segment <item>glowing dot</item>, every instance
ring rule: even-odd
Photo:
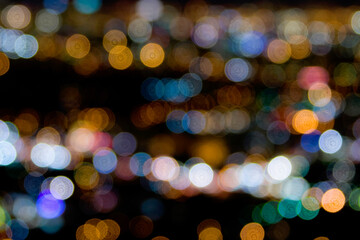
[[[53,146],[53,147],[55,155],[55,160],[48,166],[54,169],[60,169],[58,170],[64,169],[70,164],[71,160],[71,154],[69,150],[63,146],[57,145]]]
[[[135,42],[139,43],[143,43],[150,39],[152,31],[152,27],[149,22],[145,19],[141,18],[137,18],[130,22],[130,23],[128,27],[128,34],[131,39]]]
[[[329,81],[329,74],[327,70],[322,67],[316,66],[308,66],[310,67],[305,67],[301,69],[297,75],[297,78],[298,84],[301,88],[306,89],[310,89],[311,86],[316,83],[320,83],[327,84]]]
[[[320,136],[320,132],[316,130],[308,134],[303,134],[301,138],[301,145],[304,150],[308,152],[314,153],[319,151],[319,146],[318,144]]]
[[[261,211],[260,213],[262,218],[268,223],[270,224],[274,224],[282,220],[282,215],[279,214],[278,209],[278,202],[276,201],[269,201],[262,206]]]
[[[206,120],[204,116],[201,112],[193,110],[190,111],[184,115],[182,122],[182,125],[185,131],[192,134],[197,134],[199,133],[205,128]]]
[[[127,39],[125,35],[122,31],[114,29],[115,30],[111,30],[106,33],[103,38],[103,45],[104,49],[108,52],[110,52],[112,48],[119,45],[122,46],[126,46],[127,44]]]
[[[320,209],[320,203],[317,199],[317,198],[312,196],[308,196],[304,198],[300,201],[302,201],[302,204],[303,208],[304,208],[310,211],[315,211],[319,209]]]
[[[174,110],[168,114],[166,121],[166,124],[169,130],[175,133],[181,133],[185,130],[184,129],[182,125],[182,120],[184,117],[186,113],[184,111],[180,110]]]
[[[213,240],[211,239],[222,240],[223,238],[223,236],[221,232],[218,228],[214,227],[208,227],[201,231],[199,235],[199,240]]]
[[[179,81],[174,79],[168,78],[164,78],[166,79],[162,79],[162,81],[164,85],[163,95],[162,99],[166,101],[177,102],[175,103],[184,102],[187,98],[187,97],[183,95],[179,88]],[[181,85],[181,87],[184,87],[184,85]]]
[[[113,240],[119,239],[118,238],[120,234],[120,227],[118,223],[111,219],[106,219],[102,221],[106,224],[107,228],[107,230],[106,239]]]
[[[303,205],[301,209],[301,210],[298,215],[301,219],[307,220],[311,220],[315,218],[318,214],[319,213],[319,209],[314,210],[310,210],[306,208]]]
[[[1,51],[7,53],[9,58],[18,58],[18,56],[19,55],[15,54],[15,42],[17,38],[23,34],[21,31],[13,29],[1,29],[0,34],[0,47]]]
[[[170,157],[165,156],[161,156],[154,159],[151,166],[151,170],[154,176],[158,179],[164,181],[170,181],[176,178],[179,174],[179,165],[176,160]]]
[[[114,68],[119,70],[123,70],[129,67],[132,63],[133,59],[133,55],[130,49],[124,46],[118,45],[117,45],[110,50],[108,58],[110,65]]]
[[[291,174],[292,168],[291,161],[290,163],[289,159],[283,156],[277,156],[271,160],[267,166],[267,171],[271,178],[277,181],[282,181],[286,179]]]
[[[10,5],[3,10],[2,14],[2,18],[3,22],[6,26],[11,28],[22,29],[29,25],[31,18],[31,13],[29,9],[26,6],[22,5]]]
[[[237,44],[240,52],[242,56],[253,58],[259,56],[263,51],[266,44],[266,41],[262,33],[254,31],[250,31],[240,35],[240,37],[238,41],[236,41]]]
[[[308,98],[311,103],[315,106],[320,107],[322,107],[326,105],[330,102],[331,98],[331,91],[330,87],[326,84],[322,83],[316,83],[312,85],[311,85],[308,92]]]
[[[179,91],[185,96],[188,97],[192,97],[197,95],[201,92],[203,84],[202,85],[202,80],[197,74],[193,73],[188,73],[186,74],[180,78],[178,86],[179,87]]]
[[[213,171],[211,167],[205,163],[198,163],[191,167],[189,173],[189,178],[192,184],[196,186],[197,187],[202,188],[207,186],[212,182],[214,175]]]
[[[200,47],[205,48],[210,48],[214,46],[217,43],[218,39],[218,32],[214,26],[210,24],[206,23],[200,23],[195,26],[195,28],[193,34],[193,42]]]
[[[31,197],[24,195],[25,196],[21,195],[17,197],[16,197],[14,202],[13,204],[12,211],[16,218],[30,224],[35,220],[36,221],[37,214],[36,207],[35,203]]]
[[[73,4],[77,11],[78,11],[84,14],[90,14],[94,13],[100,9],[102,4],[102,1],[100,0],[74,0]]]
[[[97,150],[93,157],[93,164],[96,170],[100,173],[107,174],[112,172],[115,170],[117,163],[117,158],[115,154],[115,153],[108,149],[99,149],[101,150]]]
[[[263,227],[258,223],[253,222],[247,224],[242,228],[240,232],[240,236],[241,240],[263,240],[265,236],[265,231]]]
[[[39,48],[38,43],[35,37],[31,35],[23,34],[17,38],[15,42],[14,49],[17,55],[20,57],[27,59],[31,58],[37,53],[38,49]]]
[[[179,190],[183,190],[187,188],[191,183],[188,177],[189,175],[189,170],[187,167],[181,166],[179,172],[178,176],[174,179],[170,181],[170,185],[175,189]]]
[[[36,142],[39,143],[41,142],[49,144],[59,144],[61,140],[61,138],[59,132],[55,129],[51,127],[45,127],[43,128],[37,132],[36,137]]]
[[[250,64],[245,60],[240,58],[233,58],[228,61],[225,65],[225,73],[228,79],[234,82],[241,82],[248,79],[251,76],[252,72],[252,68]]]
[[[322,151],[329,154],[332,154],[336,152],[341,148],[343,140],[342,141],[342,137],[338,131],[331,129],[324,132],[320,135],[319,142],[319,146]]]
[[[0,76],[1,76],[8,72],[8,71],[10,67],[10,63],[9,59],[6,54],[5,54],[1,52],[0,53]]]
[[[90,42],[87,37],[81,34],[74,34],[67,39],[66,44],[66,50],[70,56],[75,58],[80,59],[84,57],[89,53],[90,49]]]
[[[136,6],[136,10],[139,15],[149,21],[153,21],[157,19],[161,16],[163,9],[163,5],[161,1],[157,0],[141,0],[137,2]]]
[[[126,132],[121,132],[114,137],[112,142],[112,146],[114,150],[118,155],[122,156],[126,156],[130,155],[136,150],[137,144],[136,138],[133,135],[133,134]]]
[[[269,43],[267,50],[267,55],[270,60],[271,61],[275,63],[280,64],[284,63],[289,60],[289,59],[291,56],[291,49],[290,45],[286,42],[277,38]]]
[[[39,31],[46,33],[54,33],[58,31],[61,26],[61,19],[60,15],[56,14],[53,10],[47,9],[42,9],[36,14],[35,23],[36,26]]]
[[[54,150],[50,145],[43,143],[39,143],[32,148],[31,153],[31,159],[35,165],[36,165],[39,167],[47,167],[51,165],[54,162],[55,158],[55,154]]]
[[[239,181],[241,185],[247,188],[255,188],[259,186],[263,183],[264,179],[264,171],[263,167],[256,163],[249,163],[242,167],[239,174]]]
[[[130,159],[130,169],[132,172],[134,174],[138,176],[144,176],[148,173],[149,170],[146,165],[148,161],[152,161],[152,159],[150,155],[146,153],[142,152],[141,152],[134,154]],[[150,166],[151,168],[151,165]]]
[[[157,67],[164,61],[165,55],[163,48],[158,44],[154,43],[149,43],[142,47],[142,48],[140,52],[140,59],[143,64],[148,67],[153,68]]]
[[[84,234],[85,239],[95,239],[109,239],[104,237],[106,237],[108,232],[108,228],[107,224],[103,221],[99,219],[95,218],[93,218],[88,220],[87,220],[85,224],[83,226],[83,230],[82,234]]]
[[[95,141],[95,137],[93,132],[88,129],[84,128],[78,128],[68,134],[69,142],[69,144],[73,150],[80,152],[86,152],[90,150],[92,148]]]
[[[236,108],[232,110],[227,112],[225,116],[226,129],[228,132],[235,133],[241,133],[248,129],[251,121],[249,113],[245,110]],[[283,137],[281,138],[286,139],[288,134],[289,134],[287,130],[283,129],[282,133]]]
[[[300,177],[290,177],[284,181],[281,191],[281,195],[283,199],[284,198],[292,200],[300,200],[305,192],[309,189],[309,184],[304,178]]]
[[[341,190],[336,188],[332,188],[325,192],[323,196],[322,197],[321,202],[322,206],[327,212],[334,213],[339,211],[344,207],[345,203],[345,196],[344,194]]]
[[[50,191],[52,195],[53,196],[57,199],[65,200],[72,196],[72,195],[74,191],[74,185],[72,181],[68,178],[64,176],[58,176],[54,178],[53,178],[50,183]]]
[[[302,205],[301,206],[301,201],[296,200],[284,199],[279,202],[278,207],[279,214],[285,218],[292,219],[290,218],[294,218],[300,213]]]
[[[298,132],[303,134],[305,133],[309,133],[315,130],[317,130],[316,129],[318,125],[318,119],[316,115],[313,111],[304,109],[305,110],[301,110],[296,113],[295,114],[292,120],[292,124],[294,129]]]
[[[37,210],[39,215],[44,218],[47,219],[51,219],[56,218],[63,214],[65,210],[65,204],[63,200],[58,199],[54,198],[50,192],[49,191],[45,191],[45,192],[40,193],[36,203]]]

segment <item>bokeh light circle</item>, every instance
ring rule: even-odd
[[[324,210],[328,211],[326,212],[334,213],[340,211],[344,206],[346,201],[344,193],[339,189],[335,188],[332,188],[325,192],[321,199],[321,204]]]
[[[265,232],[264,228],[258,223],[252,222],[247,224],[241,229],[240,234],[240,236],[241,240],[263,240],[265,236]]]
[[[343,142],[342,137],[338,131],[331,129],[324,132],[320,135],[319,142],[319,146],[322,151],[326,153],[331,154],[335,153],[340,150],[341,147]]]
[[[74,185],[72,181],[67,177],[63,176],[58,176],[54,178],[53,178],[50,183],[50,192],[54,198],[63,200],[67,199],[72,196],[72,195],[74,191]]]
[[[250,64],[245,60],[240,58],[233,58],[228,61],[225,65],[225,73],[228,79],[234,82],[241,82],[246,80],[251,76],[252,72],[252,68]]]
[[[207,186],[212,182],[214,175],[212,168],[209,165],[205,163],[198,163],[191,167],[189,173],[189,178],[192,184],[196,186],[197,187],[202,188]]]
[[[117,45],[110,50],[108,58],[110,65],[114,68],[119,70],[123,70],[129,68],[133,61],[133,55],[130,49],[125,46]]]
[[[57,199],[47,190],[46,190],[40,194],[39,195],[36,204],[38,214],[42,217],[46,219],[51,219],[56,218],[60,216],[64,213],[65,209],[65,203],[63,200]]]
[[[165,57],[165,53],[163,49],[159,44],[155,43],[149,43],[147,44],[141,48],[140,55],[140,59],[143,64],[148,67],[153,68],[157,67],[163,62]]]
[[[287,158],[283,156],[277,156],[271,160],[267,166],[267,172],[270,176],[270,177],[276,181],[282,181],[286,179],[290,175],[292,171],[292,167],[291,163],[288,158]]]

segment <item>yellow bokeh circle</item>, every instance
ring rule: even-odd
[[[154,43],[149,43],[142,47],[142,48],[140,52],[140,59],[143,64],[148,67],[153,68],[157,67],[164,61],[165,55],[163,48],[158,44]]]
[[[69,55],[74,58],[80,59],[84,57],[89,53],[90,49],[90,42],[87,37],[81,34],[74,34],[67,39],[66,44],[66,50]]]
[[[121,70],[127,69],[132,64],[133,60],[133,55],[130,49],[124,46],[118,45],[114,47],[113,47],[109,53],[109,55],[108,59],[111,66],[116,69]]]
[[[255,222],[252,222],[247,224],[241,229],[240,236],[241,240],[263,240],[265,236],[265,232],[264,229],[260,224]]]
[[[292,125],[295,131],[302,134],[307,133],[309,133],[317,129],[318,125],[318,119],[316,115],[313,111],[305,109],[303,110],[301,110],[296,113],[295,114],[292,120]]]
[[[1,51],[0,54],[0,76],[3,75],[8,72],[8,71],[10,67],[10,63],[9,59],[6,54],[2,53]]]
[[[106,33],[103,38],[103,45],[104,49],[108,52],[110,52],[112,48],[119,45],[122,46],[126,46],[127,44],[127,40],[126,36],[122,31],[114,29],[115,30],[111,30]]]

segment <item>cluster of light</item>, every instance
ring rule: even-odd
[[[115,62],[113,57],[108,57],[111,67],[122,70],[128,68],[133,60],[151,68],[160,67],[164,61],[174,70],[191,70],[190,63],[202,58],[206,59],[202,67],[207,66],[206,75],[220,79],[214,70],[220,68],[231,81],[238,82],[253,78],[258,70],[256,63],[246,61],[263,55],[269,62],[277,64],[289,63],[292,59],[304,59],[314,56],[323,56],[340,46],[350,51],[340,49],[340,55],[357,57],[356,38],[349,37],[359,35],[359,11],[349,10],[350,21],[327,22],[316,18],[304,9],[299,15],[296,9],[288,9],[283,12],[261,9],[242,14],[250,9],[245,5],[238,9],[224,9],[219,6],[209,6],[205,3],[190,3],[182,11],[178,6],[168,5],[156,0],[133,2],[134,16],[125,13],[119,18],[102,18],[103,4],[101,0],[78,0],[71,2],[73,8],[69,8],[69,1],[43,0],[43,8],[33,13],[30,6],[19,4],[8,5],[1,11],[1,22],[7,29],[3,29],[1,49],[11,58],[32,58],[40,48],[45,47],[45,38],[58,46],[56,55],[48,54],[69,62],[64,52],[77,59],[85,59],[86,55],[92,56],[97,46],[90,45],[89,39],[101,37],[101,29],[104,33],[102,45],[107,52],[118,46],[123,46],[130,51],[117,56]],[[350,63],[339,63],[334,70],[336,84],[340,86],[349,86],[355,83],[357,67]],[[301,88],[308,89],[313,83],[322,81],[326,69],[319,66],[305,66],[298,79]],[[91,20],[97,21],[95,30],[85,29],[86,36],[79,32],[69,36],[64,42],[60,33],[68,28],[69,24],[81,24]],[[216,50],[227,56],[228,65],[224,72],[224,62],[220,63],[218,58],[209,59],[207,55],[199,56],[199,50]],[[179,53],[178,49],[186,45],[194,50],[191,57],[183,51]],[[80,60],[73,66],[77,73],[86,75],[96,71],[79,71]],[[19,40],[18,47],[14,48],[15,39],[22,35],[27,35],[26,39]],[[113,11],[124,11],[122,3],[113,7]],[[36,37],[22,32],[36,32]],[[233,61],[235,56],[246,62]],[[53,38],[45,34],[56,34]],[[174,44],[169,40],[175,40],[179,44]],[[84,14],[92,17],[84,19]],[[279,22],[274,22],[279,15]],[[127,59],[119,65],[123,58]],[[69,15],[63,14],[72,11]],[[179,58],[179,54],[185,58]]]
[[[291,161],[290,163],[289,159],[283,156],[279,156],[272,159],[267,166],[267,171],[271,178],[275,180],[276,181],[281,181],[285,180],[288,176],[290,176],[292,168]]]
[[[46,219],[51,219],[56,218],[62,215],[65,210],[65,203],[63,200],[55,198],[50,192],[49,190],[45,190],[45,191],[40,193],[37,200],[36,205],[37,211],[40,216]]]
[[[198,187],[205,187],[209,185],[212,182],[214,174],[213,171],[210,166],[205,163],[199,163],[193,166],[192,166],[189,172],[189,178],[192,184],[193,184]]]
[[[177,103],[186,101],[191,97],[193,97],[197,95],[201,92],[203,83],[201,78],[197,74],[193,73],[187,73],[177,80],[178,79],[162,78],[164,79],[150,78],[146,79],[142,84],[141,89],[142,94],[145,99],[152,101],[161,99],[169,102],[173,102]]]
[[[241,230],[240,234],[240,238],[243,240],[251,240],[249,239],[256,240],[263,240],[265,236],[265,232],[263,227],[258,223],[253,222],[245,225]]]
[[[122,70],[127,69],[132,63],[133,59],[133,55],[130,49],[125,46],[119,45],[117,45],[110,50],[108,59],[111,66],[115,68],[115,69]]]
[[[74,185],[72,181],[68,178],[64,176],[58,176],[51,180],[50,185],[50,191],[51,193],[55,198],[64,200],[67,199],[72,196],[72,195],[74,191]]]
[[[117,222],[111,219],[105,219],[103,220],[95,218],[94,218],[87,220],[85,224],[79,226],[76,231],[76,238],[77,240],[84,239],[106,239],[113,240],[118,239],[119,236],[121,232],[121,228]]]
[[[254,9],[246,14],[247,6],[236,9],[224,9],[201,2],[187,4],[183,11],[157,0],[139,0],[134,7],[135,15],[124,14],[124,18],[108,19],[101,16],[103,2],[99,0],[76,0],[72,2],[74,14],[62,14],[68,11],[69,0],[43,0],[44,8],[33,14],[26,5],[7,5],[1,12],[1,22],[4,27],[0,29],[0,77],[9,71],[11,59],[34,57],[39,60],[55,58],[71,63],[78,74],[89,75],[100,69],[111,67],[118,70],[141,69],[157,74],[167,67],[177,72],[176,77],[148,77],[141,84],[141,95],[150,102],[139,107],[131,116],[132,123],[140,129],[163,123],[172,134],[157,135],[150,139],[146,153],[143,145],[131,132],[115,132],[113,115],[105,109],[94,108],[55,117],[61,122],[39,129],[41,123],[38,114],[25,111],[14,118],[14,123],[0,120],[0,165],[10,167],[21,163],[29,173],[24,180],[24,188],[33,198],[20,197],[15,199],[11,212],[13,219],[7,222],[8,213],[0,207],[0,223],[6,223],[15,239],[25,239],[30,228],[37,227],[48,233],[55,233],[64,224],[61,216],[65,210],[65,200],[72,196],[77,186],[96,212],[108,213],[118,205],[118,197],[112,189],[114,178],[127,181],[139,177],[147,188],[168,198],[190,197],[200,193],[213,194],[243,191],[259,198],[271,198],[268,202],[254,209],[253,218],[269,224],[280,224],[282,219],[300,218],[304,220],[315,219],[321,208],[330,213],[338,212],[348,203],[353,210],[360,211],[360,189],[349,187],[356,174],[355,166],[360,160],[359,148],[360,122],[358,118],[350,127],[354,136],[349,137],[334,129],[341,113],[355,119],[360,115],[359,98],[356,93],[359,53],[357,36],[360,32],[360,12],[350,8],[348,21],[341,20],[330,22],[319,20],[305,10],[289,9],[281,13],[264,9]],[[153,221],[162,218],[162,205],[158,200],[150,199],[142,203],[141,211],[144,215],[131,219],[129,230],[136,238],[147,238],[153,231]],[[116,223],[106,220],[93,219],[78,228],[76,238],[116,239],[121,232]],[[327,181],[310,185],[305,178],[312,163],[319,160],[327,164]],[[264,229],[258,223],[249,223],[240,232],[240,239],[264,239]],[[221,227],[210,224],[198,231],[199,239],[222,239]],[[70,90],[60,96],[67,109],[79,109],[79,92]],[[312,57],[329,55],[333,49],[340,58],[355,60],[330,65],[326,62],[314,62]],[[93,17],[99,22],[93,29],[86,27],[82,32],[75,28],[66,36],[62,35],[70,24],[82,24]],[[53,170],[73,170],[74,181],[64,176],[46,178],[40,173]],[[246,150],[231,154],[227,141],[236,141],[235,146]],[[188,154],[192,157],[185,162],[174,158],[179,152]],[[37,215],[45,219],[43,225],[32,225]],[[284,155],[276,151],[287,147],[291,149]],[[113,10],[120,10],[123,5],[119,3]],[[233,140],[242,134],[244,141]],[[217,137],[228,134],[226,140]],[[101,54],[98,44],[106,51]],[[167,239],[159,236],[152,239]]]
[[[155,43],[149,43],[142,47],[142,48],[140,52],[140,59],[144,65],[148,67],[153,68],[157,67],[163,62],[165,55],[164,51],[160,45]]]

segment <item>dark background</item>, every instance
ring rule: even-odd
[[[80,76],[74,72],[71,65],[57,60],[51,60],[44,62],[17,59],[11,61],[10,71],[0,78],[0,112],[2,116],[8,114],[15,115],[27,108],[35,109],[42,117],[47,113],[53,111],[66,111],[59,98],[61,91],[69,86],[78,88],[81,95],[81,109],[88,107],[108,107],[114,112],[118,120],[124,122],[128,131],[146,134],[154,134],[159,130],[165,130],[164,125],[158,128],[148,129],[143,132],[134,128],[129,120],[129,115],[134,108],[146,102],[140,94],[140,84],[148,76],[153,76],[155,72],[126,71],[122,72],[111,69],[101,70],[88,77]],[[218,220],[221,225],[224,239],[239,239],[239,233],[243,225],[251,221],[251,211],[257,204],[264,203],[265,200],[253,198],[246,194],[235,193],[224,199],[202,195],[193,198],[180,200],[167,200],[143,187],[138,180],[126,183],[116,183],[115,188],[119,196],[119,205],[115,210],[107,214],[86,213],[81,206],[82,202],[74,196],[67,200],[67,208],[64,214],[65,220],[65,226],[55,235],[50,237],[38,229],[31,230],[28,239],[75,239],[76,228],[92,217],[117,219],[122,229],[120,239],[133,239],[127,228],[128,220],[137,215],[141,215],[140,204],[146,199],[152,197],[159,199],[164,203],[165,209],[164,215],[161,219],[154,221],[154,231],[147,239],[160,235],[166,236],[172,240],[183,239],[197,239],[196,227],[203,219],[212,218]],[[354,236],[350,239],[358,239],[358,220],[360,214],[346,205],[340,213],[330,214],[321,209],[318,216],[314,220],[306,221],[298,218],[286,220],[290,228],[290,234],[288,239],[313,239],[319,236],[326,236],[332,239],[348,239],[344,236]],[[0,178],[1,190],[5,192],[24,192],[21,177],[25,170],[19,166],[12,169],[0,168]],[[303,7],[312,4],[320,6],[323,4],[347,6],[356,3],[356,1],[277,1],[269,2],[274,5]],[[311,182],[326,180],[325,169],[321,164],[310,167],[310,173],[306,178]],[[261,1],[231,1],[227,0],[226,3],[236,4],[249,3],[265,3]],[[15,1],[21,3],[38,4],[42,1]],[[72,177],[72,172],[65,171],[60,173]],[[210,3],[224,4],[224,1],[206,1]],[[115,1],[104,1],[104,4],[110,4]],[[272,226],[265,226],[266,231]],[[0,1],[5,4],[11,1]],[[48,175],[54,174],[49,171]],[[187,1],[176,1],[182,3]]]

